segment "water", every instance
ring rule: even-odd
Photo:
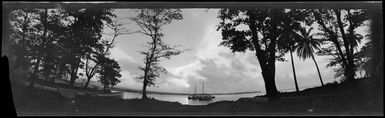
[[[178,102],[185,105],[207,105],[207,104],[219,101],[234,101],[239,99],[240,98],[249,97],[253,97],[261,94],[259,93],[249,93],[245,94],[241,94],[223,95],[214,95],[215,97],[213,100],[207,101],[192,100],[188,99],[188,95],[170,95],[152,94],[147,94],[148,97],[155,98],[155,99],[163,101]],[[124,99],[142,98],[142,94],[138,93],[126,92],[124,92],[123,100]]]

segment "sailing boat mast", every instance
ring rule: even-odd
[[[196,84],[194,88],[195,88],[194,90],[194,94],[196,94],[196,86]]]
[[[202,95],[204,92],[204,81],[203,83],[202,90]]]

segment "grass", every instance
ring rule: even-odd
[[[329,84],[322,87],[310,88],[297,93],[294,92],[280,93],[281,99],[274,101],[259,101],[254,98],[250,98],[240,99],[236,101],[223,101],[217,102],[204,106],[195,106],[183,105],[177,102],[169,102],[152,99],[143,100],[139,99],[130,99],[126,100],[113,98],[103,98],[84,96],[77,96],[74,103],[70,100],[64,98],[57,93],[48,91],[38,90],[32,88],[19,86],[14,97],[15,102],[15,106],[19,115],[273,115],[360,115],[383,115],[383,96],[374,91],[383,90],[373,87],[370,79],[359,79],[354,81],[340,84]]]

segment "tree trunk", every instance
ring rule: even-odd
[[[274,100],[278,98],[278,92],[276,88],[276,86],[274,80],[270,74],[271,73],[267,70],[262,70],[262,74],[265,84],[266,96],[267,94],[268,100]]]
[[[146,91],[147,83],[148,85],[147,76],[149,68],[149,64],[150,64],[149,60],[146,56],[147,60],[146,58],[146,63],[144,73],[143,83],[142,94],[142,99],[144,99],[142,100],[147,99]]]
[[[147,81],[148,80],[144,79],[143,86],[142,95],[142,99],[144,99],[142,100],[147,99],[146,89],[147,85]]]
[[[96,67],[97,66],[99,65],[97,64],[95,65],[93,69],[89,72],[88,67],[88,63],[89,59],[87,57],[86,62],[86,67],[85,72],[86,70],[87,81],[83,88],[86,89],[88,86],[90,81],[93,76],[94,70]]]
[[[153,44],[153,48],[152,48],[150,57],[149,60],[146,55],[146,59],[147,58],[146,61],[146,65],[144,78],[143,85],[142,95],[142,99],[147,99],[146,90],[146,89],[148,82],[147,78],[148,76],[148,72],[151,67],[151,64],[153,60],[155,51],[157,46],[157,39],[158,31],[159,30],[155,29],[155,34],[154,32],[155,36],[153,37],[152,38]]]
[[[77,78],[77,74],[79,66],[80,60],[79,58],[79,60],[71,70],[73,71],[71,73],[70,86],[74,87],[75,81]]]
[[[321,84],[321,86],[324,86],[324,84],[320,73],[319,68],[314,56],[312,56],[312,58],[316,66],[316,67],[319,77]]]
[[[334,10],[336,14],[338,26],[342,36],[341,36],[343,40],[344,43],[343,43],[345,50],[345,55],[341,55],[344,56],[346,55],[347,59],[345,76],[347,77],[347,80],[353,80],[355,75],[354,63],[353,56],[353,52],[351,52],[351,48],[354,48],[350,46],[351,40],[349,43],[348,37],[346,35],[343,24],[341,18],[341,13],[339,9],[335,9],[337,10]]]
[[[74,86],[76,73],[75,69],[73,67],[72,73],[71,71],[70,85],[71,86],[73,87]]]
[[[353,57],[354,56],[350,57],[349,57],[348,61],[349,65],[348,74],[349,74],[348,78],[349,76],[348,80],[354,80],[355,78],[355,74],[356,76],[355,71],[355,67]]]
[[[40,64],[40,58],[37,58],[37,61],[34,68],[34,71],[33,76],[35,76],[31,78],[30,86],[33,86],[35,82],[35,79],[39,78],[38,77],[37,73],[38,75],[37,71],[38,73],[39,62]]]
[[[293,57],[291,49],[290,51],[291,61],[293,73],[295,84],[296,92],[299,92],[299,89],[297,81],[296,74],[295,70]]]
[[[256,55],[260,64],[261,70],[262,70],[262,74],[265,84],[266,95],[268,98],[268,100],[274,100],[277,98],[279,98],[274,79],[275,73],[275,58],[269,58],[268,59],[268,54],[270,53],[274,53],[273,56],[274,57],[275,51],[275,42],[276,44],[275,40],[272,41],[273,43],[265,47],[269,47],[270,51],[262,50],[260,48],[258,40],[258,33],[256,29],[255,20],[256,22],[257,15],[252,13],[253,12],[248,12],[250,17],[249,23],[250,25],[249,26],[252,33],[252,39],[251,43],[252,43],[255,49]],[[269,65],[271,65],[274,67],[269,67]],[[274,49],[274,50],[272,50],[270,49]]]
[[[87,81],[83,88],[86,89],[88,87],[91,77],[88,77],[87,75]]]
[[[103,92],[105,92],[107,87],[107,85],[104,85],[103,88]]]

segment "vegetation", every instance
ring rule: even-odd
[[[354,52],[364,37],[355,30],[365,24],[369,19],[366,9],[314,9],[310,10],[298,9],[221,9],[218,16],[221,20],[218,27],[222,32],[222,40],[221,45],[228,47],[234,52],[245,52],[246,50],[255,51],[257,57],[262,71],[263,78],[265,82],[266,91],[269,98],[273,98],[278,95],[275,85],[274,77],[275,73],[275,60],[283,60],[282,55],[289,50],[291,56],[295,85],[297,92],[299,91],[297,82],[292,53],[295,50],[297,50],[297,55],[304,59],[311,57],[315,63],[321,83],[324,84],[321,77],[318,66],[314,58],[315,49],[319,49],[319,55],[333,55],[334,57],[327,67],[339,66],[335,70],[336,74],[335,78],[343,76],[343,80],[352,80],[356,77],[357,63],[365,63],[357,55],[358,51]],[[308,31],[303,27],[308,27],[312,26],[315,21],[318,25],[321,32],[316,35],[321,38],[316,41],[310,33],[311,27]],[[236,29],[242,25],[248,26],[247,30]],[[320,49],[321,43],[329,47]]]
[[[160,59],[163,58],[170,59],[171,56],[177,55],[183,52],[177,49],[176,50],[176,46],[170,46],[164,42],[163,43],[162,37],[165,35],[160,32],[162,27],[170,23],[175,20],[181,20],[183,17],[179,9],[174,10],[172,9],[140,9],[138,15],[132,18],[135,23],[140,26],[141,30],[139,32],[151,38],[151,40],[147,42],[147,46],[148,50],[139,52],[145,56],[144,61],[145,67],[139,67],[140,70],[144,71],[144,75],[137,78],[143,79],[143,88],[142,92],[143,96],[142,99],[147,99],[146,90],[147,86],[155,85],[154,80],[161,75],[159,74],[167,72],[166,69],[159,65]]]
[[[270,99],[274,99],[277,97],[278,93],[275,82],[275,60],[283,61],[284,60],[283,56],[286,51],[291,51],[292,45],[277,47],[278,39],[281,37],[286,37],[290,38],[289,32],[294,30],[299,27],[299,21],[305,20],[305,11],[297,10],[273,9],[221,9],[218,17],[222,20],[218,26],[218,30],[221,29],[222,33],[222,39],[221,45],[228,47],[234,52],[244,52],[247,50],[254,51],[258,59],[262,71],[262,75],[265,83],[266,92]],[[246,25],[250,28],[247,30],[237,30],[236,27],[240,25]],[[279,41],[282,42],[287,42],[285,41]]]
[[[347,112],[352,113],[371,112],[383,109],[382,100],[376,99],[382,97],[383,77],[383,37],[379,36],[382,26],[371,26],[374,33],[364,36],[357,30],[373,21],[381,21],[375,16],[382,13],[365,9],[294,9],[273,8],[269,9],[221,9],[218,14],[219,22],[218,28],[222,33],[222,40],[220,45],[230,48],[233,53],[240,52],[252,51],[258,60],[265,85],[266,95],[261,97],[267,97],[269,101],[256,101],[258,97],[233,101],[223,101],[199,107],[182,105],[178,103],[164,102],[147,98],[146,87],[155,86],[155,80],[168,70],[161,66],[161,59],[169,59],[173,56],[181,54],[183,51],[164,42],[162,28],[174,21],[182,20],[183,16],[180,9],[137,9],[137,15],[130,19],[141,28],[136,32],[149,37],[145,50],[140,52],[144,57],[144,65],[138,68],[145,73],[137,78],[143,79],[142,100],[107,99],[88,96],[78,96],[75,103],[61,97],[58,93],[24,87],[16,83],[15,105],[18,110],[25,111],[31,110],[39,112],[46,111],[62,112],[77,114],[85,113],[112,112],[127,113],[148,111],[165,112],[230,112],[239,111],[256,113],[271,112],[286,112],[291,111],[303,113],[328,113]],[[119,63],[109,56],[109,50],[114,47],[116,37],[135,32],[127,32],[126,27],[112,20],[118,16],[113,13],[113,9],[96,8],[76,9],[62,8],[46,9],[13,9],[6,12],[8,16],[9,35],[5,41],[4,51],[9,58],[12,77],[19,78],[25,74],[32,87],[37,83],[42,85],[80,89],[75,86],[78,78],[85,75],[87,80],[82,89],[87,90],[91,79],[97,77],[104,91],[120,82],[121,72]],[[303,59],[313,58],[322,87],[299,91],[299,87],[293,57],[293,53]],[[284,57],[286,53],[290,54],[296,92],[282,93],[278,92],[275,81],[276,61],[286,61]],[[335,67],[335,78],[341,77],[342,83],[324,83],[315,56],[325,55],[333,57],[326,67]],[[104,31],[107,27],[113,30],[110,40],[102,38]],[[68,86],[55,83],[56,78],[69,78]],[[319,33],[310,33],[317,25]],[[358,77],[357,73],[364,72],[364,76]],[[365,40],[366,44],[360,44]],[[294,99],[287,99],[294,96]]]
[[[70,79],[69,85],[74,86],[75,81],[78,77],[84,75],[78,71],[85,68],[85,61],[88,68],[89,60],[91,60],[97,63],[101,63],[99,59],[107,58],[106,54],[112,43],[108,44],[102,38],[102,31],[106,24],[112,24],[111,18],[116,17],[113,13],[111,9],[64,9],[18,9],[9,12],[9,17],[10,35],[9,39],[10,48],[17,48],[18,53],[16,54],[17,63],[22,62],[25,64],[24,68],[30,72],[31,85],[35,84],[33,80],[43,77],[48,81],[54,82],[54,79],[69,75]],[[95,66],[90,73],[87,69],[87,77],[91,78],[97,70]],[[119,67],[117,62],[117,67]]]
[[[315,34],[310,34],[310,33],[313,29],[312,27],[307,30],[305,28],[301,28],[300,31],[301,32],[297,35],[299,39],[299,41],[297,47],[296,46],[297,51],[297,55],[301,58],[305,60],[305,59],[310,58],[314,61],[318,74],[322,87],[324,84],[322,80],[321,74],[320,73],[319,68],[314,56],[315,50],[320,50],[321,41],[322,40],[313,38],[313,35]]]
[[[356,72],[357,68],[355,62],[354,49],[358,47],[358,45],[364,37],[360,34],[355,31],[358,27],[363,25],[369,18],[367,15],[367,10],[363,9],[318,9],[313,11],[314,18],[320,26],[320,28],[323,32],[323,36],[326,42],[330,42],[333,44],[327,48],[322,50],[321,53],[325,55],[333,55],[334,59],[330,62],[328,66],[334,66],[339,65],[339,69],[335,69],[336,74],[335,78],[344,75],[344,80],[351,80],[355,79]]]

